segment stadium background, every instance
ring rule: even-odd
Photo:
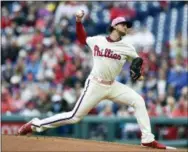
[[[64,111],[68,111],[72,109],[82,90],[86,79],[91,69],[92,63],[91,55],[89,49],[85,46],[80,45],[76,38],[75,23],[75,19],[74,15],[77,10],[83,9],[86,15],[83,22],[88,35],[106,34],[110,21],[117,16],[124,16],[128,19],[132,20],[134,24],[134,29],[123,39],[134,45],[137,51],[144,60],[143,73],[146,79],[142,82],[132,83],[129,76],[129,63],[126,63],[122,72],[117,78],[117,80],[128,85],[134,89],[144,97],[150,117],[159,117],[159,119],[172,118],[187,117],[188,95],[188,79],[187,34],[187,19],[188,5],[186,1],[136,2],[72,2],[12,2],[1,2],[1,97],[2,133],[14,134],[20,125],[20,119],[24,122],[25,118],[46,116],[50,116]],[[134,113],[134,108],[115,104],[110,101],[105,100],[92,109],[89,115],[107,118],[117,118],[121,117],[128,118],[132,117]],[[185,139],[188,137],[187,127],[182,125],[179,127],[171,125],[159,125],[155,134],[157,138],[162,138],[166,140]],[[141,136],[137,123],[121,123],[116,125],[115,135],[117,139],[137,139]],[[101,123],[94,123],[90,125],[87,138],[102,140],[106,140],[109,133],[105,125]],[[56,130],[57,136],[71,136],[74,129],[72,125],[60,127]],[[15,124],[14,118],[19,119]]]

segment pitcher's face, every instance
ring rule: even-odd
[[[127,25],[123,23],[119,23],[121,24],[117,24],[114,28],[121,36],[125,36],[127,34],[128,30]]]

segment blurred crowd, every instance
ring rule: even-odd
[[[143,4],[138,10],[134,6],[142,2],[45,2],[35,2],[29,1],[11,2],[2,2],[1,31],[1,59],[2,87],[1,91],[2,103],[2,114],[18,114],[28,116],[52,115],[55,113],[71,110],[81,93],[86,79],[90,72],[92,65],[91,53],[88,47],[80,45],[76,38],[75,21],[74,13],[81,8],[85,12],[84,25],[88,35],[105,34],[111,20],[117,16],[124,16],[131,20],[142,20],[148,15],[155,15],[160,12],[170,8],[174,6],[179,7],[186,5],[186,2],[144,2],[149,4],[152,11],[145,11]],[[149,114],[152,117],[160,116],[167,117],[187,117],[188,95],[188,56],[180,50],[185,46],[187,46],[187,42],[183,43],[182,37],[180,33],[176,33],[176,38],[171,41],[163,43],[163,51],[159,54],[155,52],[154,45],[156,41],[154,34],[142,25],[138,29],[134,23],[135,28],[123,40],[132,42],[139,54],[144,60],[143,70],[142,70],[145,80],[141,82],[132,83],[129,76],[129,67],[130,63],[126,63],[121,73],[116,80],[130,86],[144,97]],[[98,104],[95,108],[91,110],[90,114],[104,116],[117,116],[128,117],[133,115],[134,111],[133,107],[118,105],[107,100]],[[132,128],[130,123],[130,126],[124,130]]]

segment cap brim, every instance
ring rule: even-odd
[[[133,24],[132,23],[131,21],[124,21],[126,22],[121,22],[127,25],[127,28],[131,28]]]
[[[126,21],[118,23],[119,24],[126,24],[127,26],[127,28],[131,28],[133,25],[134,24],[130,21]],[[112,32],[114,28],[111,26],[109,26],[108,29],[109,32]],[[116,24],[116,25],[117,25],[118,24]]]

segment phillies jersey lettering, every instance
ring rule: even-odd
[[[116,42],[110,42],[105,38],[107,37],[103,36],[99,35],[100,36],[87,37],[86,41],[92,52],[93,56],[93,67],[91,73],[91,75],[95,76],[102,79],[111,81],[115,79],[116,76],[118,76],[122,69],[125,62],[131,58],[133,58],[138,57],[138,56],[133,46],[129,44],[126,44],[123,40]]]
[[[104,52],[104,49],[102,49],[100,50],[99,46],[95,45],[94,48],[94,56],[98,56],[110,58],[120,60],[121,58],[121,56],[115,53],[114,54],[112,50],[111,52],[111,49],[106,48]]]

